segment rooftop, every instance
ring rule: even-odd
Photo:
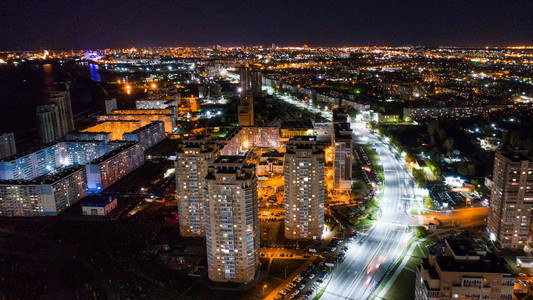
[[[299,120],[295,120],[283,121],[281,124],[281,129],[305,129],[305,130],[314,128],[311,120],[309,119],[303,119]]]
[[[245,163],[246,156],[229,156],[225,155],[223,156],[219,156],[212,164],[213,166],[218,167],[235,167],[244,165]]]
[[[335,137],[337,139],[352,139],[352,133],[350,125],[350,123],[334,123],[334,127]]]
[[[214,151],[218,149],[219,145],[206,139],[196,140],[198,139],[190,139],[188,140],[184,140],[181,145],[180,143],[177,147],[177,153],[182,153],[187,149],[196,149],[200,150],[201,153],[209,153]]]
[[[173,112],[169,109],[127,109],[125,110],[114,110],[110,113],[113,115],[169,115]]]
[[[333,123],[343,123],[347,122],[347,119],[348,115],[344,109],[342,108],[337,108],[332,111],[332,115]]]
[[[111,196],[95,195],[91,195],[86,197],[82,200],[82,206],[104,206],[110,203],[116,199],[116,196]]]
[[[472,261],[459,261],[455,259],[451,256],[440,256],[436,257],[436,261],[442,271],[447,272],[454,272],[477,273],[495,273],[510,274],[509,270],[506,267],[506,263],[504,259],[496,256],[492,254],[483,257],[478,260]]]
[[[480,256],[480,253],[478,253],[479,247],[477,249],[476,246],[470,241],[466,240],[463,238],[456,238],[450,237],[445,239],[445,243],[447,244],[448,249],[452,251],[454,256]]]
[[[300,144],[316,144],[317,140],[317,136],[294,136],[294,137],[290,139],[289,143]]]
[[[237,180],[245,180],[253,178],[255,174],[255,165],[246,163],[246,156],[219,156],[209,167],[208,174],[205,179],[216,179],[216,174],[235,174]]]
[[[121,152],[127,149],[136,145],[136,144],[140,144],[140,142],[119,142],[125,144],[115,149],[96,159],[90,162],[89,164],[98,164],[111,158]]]
[[[27,185],[46,184],[50,184],[60,180],[70,175],[75,172],[79,171],[85,167],[83,166],[71,166],[58,169],[52,173],[47,174],[30,180],[0,180],[0,184],[7,185]]]
[[[312,150],[312,154],[323,154],[324,150],[323,145],[317,143],[317,136],[297,136],[290,140],[287,146],[286,154],[295,154],[297,150]]]
[[[268,157],[279,158],[284,157],[285,154],[277,151],[270,151],[261,154],[261,157]]]
[[[513,148],[505,150],[503,150],[498,151],[501,155],[510,160],[514,162],[531,161],[533,161],[533,157],[532,157],[528,155],[528,151],[522,148],[516,147]]]
[[[153,127],[159,125],[163,126],[163,131],[164,129],[164,122],[160,121],[154,121],[146,125],[134,130],[130,132],[124,133],[127,134],[131,134],[138,133],[148,128]]]

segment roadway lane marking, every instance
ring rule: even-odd
[[[407,227],[407,225],[395,223],[391,222],[383,221],[380,221],[378,220],[374,222],[386,225],[390,225],[398,227]]]

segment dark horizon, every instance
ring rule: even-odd
[[[212,45],[231,46],[261,45],[300,46],[305,45],[330,47],[353,46],[413,46],[500,47],[530,45],[533,40],[533,1],[452,1],[440,2],[384,0],[372,1],[337,1],[333,3],[325,1],[276,1],[245,2],[224,0],[220,1],[140,1],[128,2],[100,0],[90,4],[57,0],[41,1],[37,4],[28,0],[8,3],[0,3],[0,29],[4,34],[0,44],[0,50],[8,51],[50,49],[62,50],[143,47],[208,46]]]

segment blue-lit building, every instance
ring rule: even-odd
[[[86,166],[87,186],[89,191],[94,192],[102,191],[133,171],[144,164],[145,160],[143,151],[140,142],[129,142],[109,152],[105,155],[87,164]]]
[[[58,143],[57,156],[56,158],[62,166],[77,165],[82,165],[87,163],[106,154],[106,141],[63,141]]]
[[[112,140],[112,133],[110,132],[88,132],[78,131],[68,132],[65,138],[66,140],[71,141],[86,141],[93,140],[104,141],[108,142]]]
[[[82,198],[86,196],[86,181],[83,167],[79,166],[63,168],[52,174],[43,176],[30,180],[0,180],[0,216],[25,216],[30,217],[37,216],[56,215]]]
[[[29,180],[46,174],[58,168],[58,161],[56,158],[58,147],[57,143],[53,145],[44,147],[29,153],[21,153],[15,156],[10,157],[5,160],[0,161],[0,180],[9,180],[13,179],[20,180]]]
[[[105,216],[110,212],[117,207],[118,203],[117,202],[117,198],[118,197],[114,196],[91,195],[82,200],[82,215],[101,216]]]
[[[122,139],[125,141],[139,141],[143,150],[144,151],[148,149],[162,141],[166,137],[165,132],[164,123],[160,121],[156,121],[151,123],[131,132],[123,134]]]
[[[25,153],[10,157],[0,161],[0,179],[5,180],[30,180],[54,171],[61,167],[73,165],[83,165],[105,154],[107,150],[105,141],[63,141],[43,147],[33,152]]]

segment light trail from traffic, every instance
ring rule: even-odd
[[[350,243],[344,262],[337,266],[332,273],[321,299],[367,299],[372,297],[380,282],[398,260],[406,249],[412,235],[406,232],[404,227],[417,223],[417,218],[411,217],[408,213],[415,190],[414,183],[406,170],[399,153],[374,135],[366,132],[364,124],[352,121],[351,125],[354,132],[354,138],[366,141],[376,149],[384,170],[383,197],[380,202],[381,212],[377,222],[366,232]],[[310,104],[303,103],[293,96],[286,94],[276,94],[278,98],[301,109],[309,110],[314,113],[318,113],[326,119],[331,120],[333,114],[329,111],[324,111],[314,107]],[[269,94],[274,94],[273,89],[267,88]]]

